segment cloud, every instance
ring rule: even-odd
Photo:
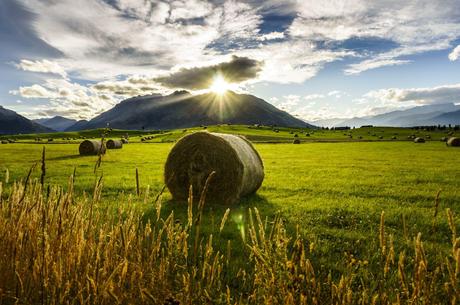
[[[315,41],[325,42],[333,45],[353,38],[364,39],[372,38],[392,42],[397,46],[395,50],[385,52],[377,51],[368,53],[362,52],[362,56],[368,57],[361,63],[353,65],[346,70],[346,74],[356,74],[368,70],[390,65],[400,65],[410,62],[399,57],[430,51],[449,48],[452,42],[460,37],[460,26],[456,12],[458,4],[456,0],[436,1],[427,0],[409,1],[383,0],[379,1],[355,0],[328,0],[322,1],[306,0],[298,3],[297,9],[298,14],[287,31],[294,37]]]
[[[44,73],[49,73],[61,75],[63,78],[67,78],[67,74],[65,70],[56,62],[50,61],[45,59],[43,60],[38,60],[34,61],[25,59],[23,59],[15,66],[19,69],[26,71]]]
[[[460,84],[455,84],[453,85],[448,85],[426,88],[415,88],[405,89],[393,88],[371,91],[365,95],[366,98],[370,98],[390,104],[405,103],[417,105],[441,104],[446,103],[460,103]]]
[[[448,56],[449,60],[454,61],[455,61],[460,58],[460,45],[458,45],[458,46],[454,48],[450,54]]]
[[[270,33],[257,36],[257,40],[263,41],[272,40],[281,39],[285,38],[285,34],[283,32],[279,32],[273,31],[275,32],[270,32]]]
[[[161,89],[156,85],[154,85],[154,82],[146,78],[140,78],[131,78],[125,81],[108,81],[100,82],[91,86],[92,89],[97,92],[112,95],[127,97],[142,95],[154,94],[160,92]]]
[[[21,87],[17,90],[10,91],[11,94],[18,95],[30,99],[48,99],[47,105],[36,105],[31,108],[36,114],[40,113],[49,115],[62,115],[78,119],[88,119],[114,106],[120,99],[115,96],[104,94],[85,86],[62,79],[47,79],[44,84]]]
[[[393,66],[406,64],[412,62],[409,60],[384,59],[377,58],[373,59],[365,60],[356,64],[352,64],[348,66],[349,67],[343,71],[347,75],[351,75],[358,74],[365,71],[382,67],[389,66]]]
[[[217,75],[221,75],[228,83],[240,83],[257,77],[258,73],[262,70],[263,62],[245,57],[232,56],[230,61],[221,63],[214,65],[201,67],[187,68],[183,68],[166,76],[155,78],[154,80],[165,87],[172,88],[179,88],[195,90],[208,89],[212,84],[213,80]]]

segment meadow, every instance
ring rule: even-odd
[[[376,294],[380,303],[397,302],[398,292],[392,295],[385,289],[401,287],[400,272],[397,257],[399,253],[408,256],[407,265],[416,276],[416,267],[420,259],[420,237],[423,241],[423,257],[430,266],[425,274],[432,279],[436,277],[428,273],[440,268],[447,278],[459,275],[460,266],[451,274],[446,270],[449,260],[456,259],[458,263],[455,229],[459,222],[452,217],[460,211],[460,149],[447,146],[438,139],[446,135],[445,131],[430,132],[391,128],[364,128],[346,131],[306,130],[281,129],[276,133],[269,129],[240,126],[210,126],[207,130],[244,134],[253,141],[264,162],[265,179],[259,191],[234,206],[204,205],[200,222],[202,236],[215,235],[211,245],[220,253],[226,253],[231,242],[231,263],[223,280],[221,297],[230,303],[258,303],[250,297],[252,288],[242,287],[231,278],[238,278],[242,269],[249,273],[258,268],[254,243],[276,226],[278,235],[286,237],[286,245],[272,244],[274,249],[282,248],[286,253],[281,253],[283,264],[298,264],[291,257],[297,241],[301,239],[315,274],[316,280],[324,284],[329,281],[338,287],[336,293],[344,293],[343,299],[336,299],[335,303],[372,303]],[[66,190],[72,189],[78,200],[90,199],[100,180],[103,184],[97,209],[115,214],[121,210],[132,209],[142,220],[143,224],[158,221],[159,217],[166,220],[172,212],[177,225],[182,226],[190,222],[190,206],[185,203],[173,202],[167,190],[163,190],[163,168],[167,155],[175,140],[184,134],[204,128],[151,133],[152,140],[141,141],[149,132],[138,132],[131,135],[131,141],[120,150],[111,150],[103,157],[101,166],[95,170],[96,156],[78,156],[78,142],[80,137],[97,136],[99,131],[53,135],[40,135],[44,139],[54,136],[53,142],[35,143],[36,134],[16,136],[17,143],[0,146],[0,179],[3,183],[4,203],[19,186],[12,183],[24,179],[33,164],[38,164],[31,175],[32,181],[40,177],[42,149],[46,149],[46,168],[45,185],[60,185]],[[431,141],[419,145],[406,139],[408,135],[416,134],[430,135]],[[457,282],[445,290],[446,294],[457,298]],[[136,195],[136,167],[139,173],[141,196]],[[413,299],[414,287],[406,289],[406,302]],[[326,289],[315,296],[318,303],[327,293],[334,294]],[[301,145],[290,144],[296,133],[301,140]],[[391,265],[394,272],[384,276],[381,271]],[[360,293],[348,299],[347,288]],[[276,275],[272,274],[263,281],[275,281]],[[112,136],[122,135],[127,131],[113,131]],[[285,288],[293,291],[306,289],[308,285],[302,288]],[[273,295],[272,303],[283,303]],[[420,302],[431,300],[424,295]],[[306,303],[314,303],[313,295]],[[293,303],[300,302],[297,296]],[[68,184],[70,175],[73,183]]]

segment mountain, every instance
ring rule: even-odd
[[[439,124],[444,125],[449,125],[447,124],[456,125],[460,125],[460,110],[459,110],[452,112],[444,113],[433,118],[431,119],[439,122]]]
[[[33,133],[52,132],[52,130],[46,127],[32,121],[22,116],[11,110],[6,109],[0,106],[0,134],[8,134],[29,133]]]
[[[442,104],[419,106],[404,110],[399,110],[373,116],[355,117],[350,119],[342,118],[314,121],[313,124],[320,126],[327,126],[331,127],[338,126],[342,126],[359,127],[363,125],[386,126],[403,127],[407,127],[429,125],[447,125],[449,124],[456,125],[460,124],[459,116],[454,114],[450,115],[448,114],[457,112],[460,110],[460,106],[457,106],[452,103],[447,104]]]
[[[65,129],[65,131],[76,131],[84,129],[84,126],[89,122],[86,120],[81,120],[77,121],[73,124]]]
[[[297,127],[306,127],[310,125],[275,107],[262,99],[246,94],[239,94],[229,91],[225,95],[221,96],[211,93],[193,96],[188,91],[177,91],[167,96],[156,95],[142,96],[132,98],[122,101],[113,108],[99,115],[80,128],[85,129],[99,128],[109,126],[113,128],[126,129],[167,129],[184,128],[203,125],[213,125],[225,123],[232,124],[258,124]]]
[[[64,131],[68,128],[76,123],[77,121],[73,119],[69,119],[61,116],[56,116],[52,118],[45,118],[33,120],[35,122],[56,131]]]

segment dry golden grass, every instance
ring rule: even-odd
[[[447,218],[452,234],[452,252],[439,263],[430,263],[419,233],[413,240],[413,250],[409,253],[396,253],[392,235],[385,232],[385,216],[382,211],[378,235],[380,270],[377,274],[369,269],[369,261],[343,254],[344,273],[333,275],[313,265],[314,244],[308,242],[299,234],[289,235],[279,214],[271,220],[262,218],[257,209],[249,210],[244,236],[246,266],[236,269],[232,264],[232,241],[227,240],[225,253],[220,252],[212,235],[203,236],[200,232],[202,212],[205,207],[205,192],[196,206],[190,197],[187,223],[177,222],[172,212],[165,220],[161,218],[161,196],[150,197],[146,195],[145,201],[155,204],[157,212],[155,219],[146,222],[127,197],[127,203],[120,203],[116,213],[100,200],[104,182],[99,178],[91,195],[73,196],[73,177],[69,177],[68,192],[59,187],[44,188],[38,179],[15,183],[8,194],[2,194],[2,186],[0,182],[0,304],[455,304],[459,298],[460,240],[457,236],[453,213],[447,209]],[[215,236],[222,231],[230,212],[226,211]]]

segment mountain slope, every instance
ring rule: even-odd
[[[35,122],[44,126],[52,129],[58,131],[64,131],[68,128],[76,123],[77,121],[73,119],[69,119],[61,116],[56,116],[52,118],[47,118],[32,120]]]
[[[81,120],[77,121],[72,125],[66,128],[64,131],[78,131],[84,129],[84,126],[89,122],[86,120]]]
[[[80,128],[89,129],[109,126],[114,128],[127,129],[165,129],[184,128],[202,125],[213,125],[225,123],[232,124],[256,124],[301,127],[306,127],[308,124],[277,108],[261,99],[251,95],[228,92],[223,97],[210,93],[194,96],[185,91],[177,91],[169,96],[154,95],[131,98],[123,101],[110,110],[99,115]]]
[[[22,116],[11,110],[6,109],[0,106],[0,134],[10,134],[27,133],[31,133],[52,132],[53,130],[32,121]]]

